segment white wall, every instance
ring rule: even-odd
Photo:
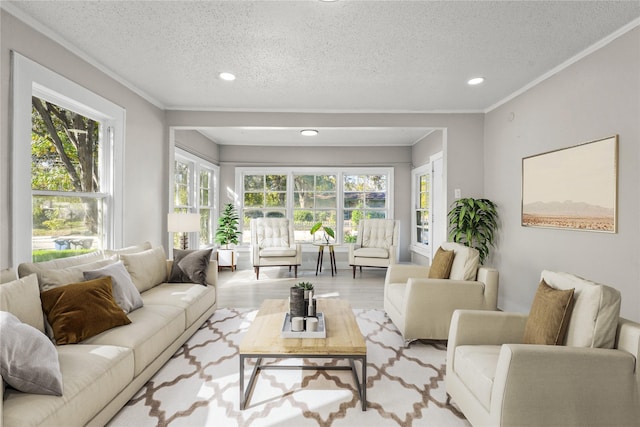
[[[126,109],[125,159],[118,159],[125,162],[124,173],[124,212],[126,220],[124,224],[124,245],[130,245],[149,239],[154,245],[162,244],[166,223],[168,156],[165,139],[164,112],[75,55],[9,14],[4,9],[0,9],[0,207],[0,268],[12,266],[10,242],[11,219],[11,169],[10,156],[11,150],[10,109],[10,51],[14,50],[36,62],[79,84]],[[30,195],[15,195],[15,197],[30,197]]]
[[[484,140],[485,144],[485,196],[497,202],[502,224],[494,263],[500,271],[499,305],[501,309],[528,312],[542,269],[566,271],[613,286],[622,292],[622,316],[640,322],[640,67],[640,28],[636,28],[486,115]],[[522,227],[520,223],[521,197],[521,161],[523,157],[608,137],[619,134],[618,203],[618,230],[616,234]]]

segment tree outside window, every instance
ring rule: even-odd
[[[32,101],[31,181],[32,195],[32,259],[36,261],[69,256],[102,248],[105,234],[103,216],[106,193],[101,192],[101,140],[100,123],[73,111],[64,109],[55,104],[34,96]]]

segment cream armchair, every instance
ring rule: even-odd
[[[297,268],[301,264],[302,256],[301,245],[295,243],[294,238],[293,223],[285,218],[257,218],[251,220],[251,258],[257,280],[259,277],[260,267],[283,266],[289,266],[289,272],[294,266],[294,274],[297,279]]]
[[[383,302],[386,313],[400,331],[405,341],[409,342],[416,339],[447,339],[452,315],[456,309],[497,310],[499,273],[495,269],[483,267],[478,268],[479,260],[478,250],[456,243],[449,242],[441,244],[443,249],[455,251],[449,279],[428,279],[429,267],[414,265],[398,264],[390,266],[385,279],[384,296]]]
[[[353,277],[355,279],[356,267],[360,267],[361,272],[363,266],[378,267],[387,267],[390,265],[396,264],[398,256],[399,221],[388,219],[362,219],[359,224],[356,243],[349,245],[349,264],[353,270]]]
[[[528,315],[514,313],[460,310],[454,313],[448,342],[446,376],[446,390],[453,402],[474,426],[640,426],[640,324],[618,317],[620,296],[616,290],[572,275],[545,271],[542,278],[552,287],[558,289],[574,289],[573,308],[567,329],[565,345],[522,344]]]

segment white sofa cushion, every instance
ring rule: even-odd
[[[133,380],[134,363],[132,349],[103,345],[66,345],[57,347],[63,381],[63,395],[59,397],[23,393],[7,388],[4,392],[4,404],[3,411],[4,425],[17,427],[38,425],[47,426],[62,426],[85,425]]]
[[[164,305],[145,305],[141,308],[132,312],[128,315],[132,323],[122,328],[114,328],[83,341],[83,344],[102,345],[114,345],[133,349],[135,358],[135,372],[136,376],[151,363],[185,331],[185,311],[181,308]]]
[[[41,281],[40,275],[42,271],[56,269],[62,269],[90,263],[105,259],[105,254],[101,251],[98,251],[65,258],[61,258],[48,261],[32,263],[21,263],[18,267],[18,273],[20,277],[24,277],[35,272],[38,276],[38,280]]]
[[[145,305],[171,305],[185,310],[186,314],[184,329],[186,329],[190,326],[199,318],[215,303],[216,297],[216,289],[212,286],[203,286],[198,284],[188,283],[164,283],[145,292],[142,296]]]
[[[445,242],[440,246],[445,250],[453,250],[455,254],[449,277],[452,280],[460,280],[471,281],[476,280],[478,268],[479,268],[479,253],[477,250],[455,242]]]
[[[84,271],[93,270],[101,268],[115,263],[116,259],[102,259],[87,263],[59,269],[44,269],[40,271],[39,284],[41,292],[58,287],[67,285],[73,283],[81,282],[85,280],[83,275]]]
[[[455,352],[455,362],[454,369],[458,375],[475,397],[480,401],[487,411],[490,409],[491,397],[496,370],[501,349],[501,346],[495,345],[470,345],[456,347]]]
[[[540,277],[550,286],[557,289],[574,289],[574,303],[566,334],[565,345],[575,347],[614,348],[616,331],[619,317],[621,300],[620,292],[613,288],[567,273],[544,270]]]
[[[166,281],[168,274],[166,256],[163,247],[161,246],[141,252],[129,254],[122,254],[120,257],[131,277],[133,282],[138,290],[141,293],[157,285]]]
[[[15,315],[20,321],[29,325],[44,333],[45,329],[44,317],[41,305],[40,293],[36,274],[31,274],[27,276],[10,282],[0,284],[0,310],[9,312]]]
[[[125,247],[120,249],[110,250],[104,250],[105,254],[112,257],[114,256],[119,259],[121,255],[126,254],[130,254],[142,252],[153,248],[150,242],[143,242],[143,243],[136,245]]]

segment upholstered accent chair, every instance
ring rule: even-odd
[[[524,344],[537,302],[544,301],[549,307],[550,298],[538,300],[537,293],[529,315],[517,313],[459,310],[454,313],[448,341],[446,375],[446,390],[451,399],[474,426],[584,426],[589,425],[640,426],[640,324],[619,317],[620,293],[613,288],[566,273],[542,271],[542,280],[559,294],[573,289],[572,310],[566,312],[568,319],[563,340],[558,345]]]
[[[349,245],[349,264],[353,270],[353,277],[355,279],[356,267],[359,267],[361,272],[363,266],[376,267],[387,267],[396,263],[398,258],[399,224],[399,220],[383,219],[364,219],[359,222],[356,243]]]
[[[401,264],[392,265],[388,268],[385,280],[383,303],[386,313],[400,331],[406,343],[419,339],[427,339],[444,340],[448,339],[451,318],[455,309],[497,310],[499,273],[495,268],[479,267],[479,254],[477,250],[458,243],[447,242],[440,245],[443,250],[452,251],[453,260],[446,278],[431,278],[430,270],[438,267]]]
[[[286,218],[256,218],[251,220],[250,226],[251,230],[251,258],[257,280],[259,277],[260,267],[284,266],[288,266],[290,271],[294,266],[294,274],[297,279],[297,267],[301,265],[302,257],[301,245],[295,243],[294,239],[293,222]]]

